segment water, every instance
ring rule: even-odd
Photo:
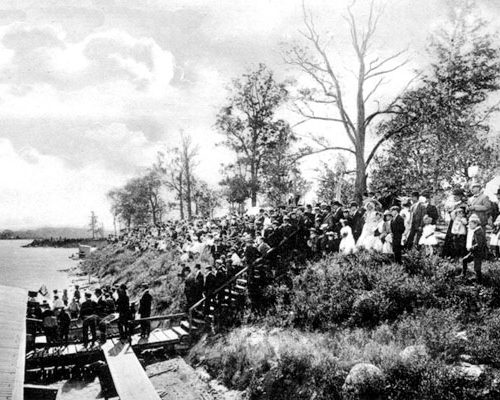
[[[71,286],[71,279],[67,271],[63,271],[75,266],[77,262],[68,258],[72,254],[77,252],[77,249],[55,248],[23,248],[22,246],[31,242],[28,240],[0,240],[0,285],[13,286],[36,291],[44,284],[50,292],[54,289],[62,290]]]

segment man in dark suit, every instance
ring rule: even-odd
[[[465,278],[467,274],[467,267],[469,262],[474,261],[474,268],[477,282],[482,283],[482,260],[487,258],[488,250],[486,239],[485,232],[481,225],[481,220],[476,214],[472,214],[469,218],[469,223],[466,242],[466,246],[469,253],[462,259],[463,273],[463,277]]]
[[[420,201],[420,196],[419,192],[412,192],[412,205],[410,209],[411,215],[411,222],[409,235],[406,244],[407,249],[409,250],[413,247],[413,243],[416,243],[418,248],[418,244],[421,235],[423,223],[423,217],[425,216],[426,208]]]
[[[404,233],[405,229],[405,225],[403,217],[399,214],[400,210],[400,206],[392,206],[391,209],[391,213],[393,217],[391,224],[391,229],[393,241],[392,245],[396,263],[401,263],[402,259],[402,237]]]
[[[193,299],[194,303],[198,302],[202,298],[204,289],[204,276],[202,272],[201,271],[201,265],[199,264],[195,264],[195,285],[193,293]]]
[[[139,314],[141,319],[150,317],[151,315],[152,297],[149,291],[149,287],[146,283],[142,283],[142,287],[144,291],[140,299],[139,306]],[[151,328],[150,321],[141,321],[141,337],[148,338]]]
[[[126,284],[121,284],[118,290],[118,298],[116,303],[117,305],[117,311],[119,315],[118,320],[118,326],[120,338],[122,340],[130,340],[131,333],[129,328],[130,312],[130,303],[129,298],[126,292]]]
[[[97,305],[91,298],[92,294],[87,292],[85,295],[85,301],[82,303],[80,311],[80,318],[83,322],[82,330],[83,336],[83,345],[86,347],[88,344],[88,334],[90,330],[92,337],[92,342],[96,342],[96,311]]]
[[[364,223],[364,209],[359,207],[356,202],[352,202],[350,205],[351,225],[353,236],[356,242],[361,235]]]

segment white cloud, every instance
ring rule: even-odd
[[[89,166],[79,170],[73,170],[65,168],[64,161],[56,157],[40,154],[34,149],[24,149],[23,154],[17,153],[8,139],[0,139],[0,170],[4,171],[0,176],[0,222],[2,228],[23,228],[48,225],[53,226],[71,225],[76,226],[85,226],[91,210],[96,212],[106,226],[110,227],[112,223],[105,194],[111,185],[118,185],[124,182],[125,177],[97,166]],[[25,160],[28,153],[31,159]]]

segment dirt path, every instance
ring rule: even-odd
[[[160,397],[164,400],[243,400],[243,392],[231,391],[214,381],[202,370],[195,370],[185,362],[182,358],[179,357],[150,365],[145,369]]]

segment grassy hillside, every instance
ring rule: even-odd
[[[231,388],[247,389],[251,399],[405,399],[500,399],[500,310],[500,275],[495,264],[485,265],[485,286],[476,285],[471,278],[463,280],[456,265],[439,259],[429,260],[412,253],[402,266],[390,263],[385,257],[361,254],[347,257],[335,256],[307,266],[297,275],[292,277],[293,291],[289,285],[271,288],[270,295],[276,299],[264,318],[249,314],[247,325],[227,333],[203,340],[190,353],[192,363],[204,365],[213,376],[220,379]],[[346,379],[351,368],[358,363],[370,363],[380,371],[380,376],[366,380]]]
[[[82,263],[82,268],[85,273],[89,273],[99,279],[102,285],[108,284],[112,285],[126,283],[132,298],[140,293],[140,285],[147,282],[150,286],[150,291],[153,297],[153,305],[157,313],[176,313],[185,310],[185,301],[182,282],[178,275],[180,271],[178,257],[171,252],[161,253],[150,251],[140,254],[134,252],[117,245],[112,244],[93,254]]]

